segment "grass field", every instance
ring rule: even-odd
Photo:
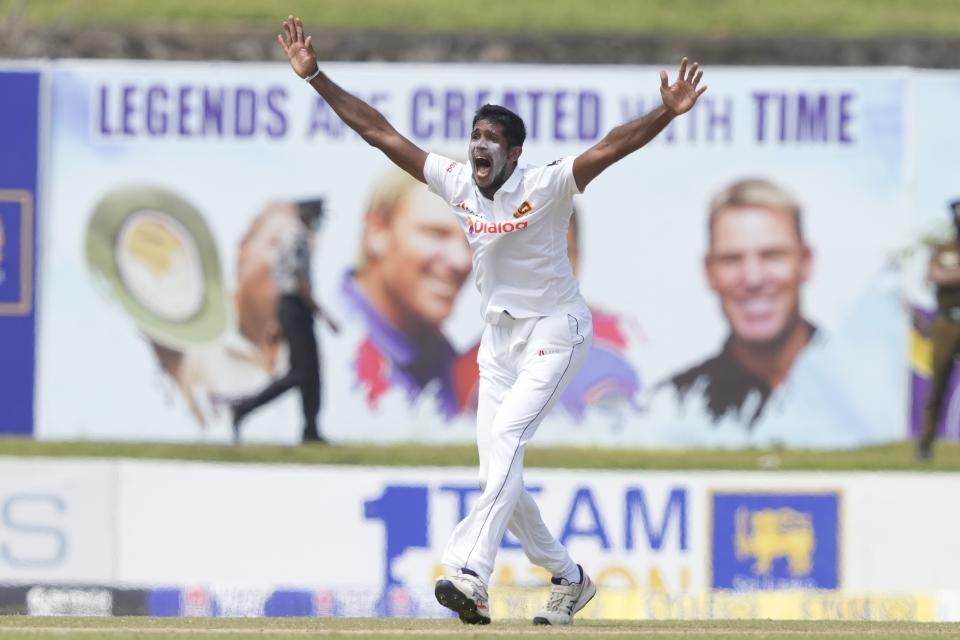
[[[555,448],[540,448],[534,443],[527,451],[524,463],[528,467],[594,469],[699,470],[886,471],[960,471],[960,444],[950,443],[939,444],[933,461],[921,464],[914,461],[912,443],[903,443],[841,451],[781,450],[718,450],[714,449],[668,450]],[[287,464],[344,464],[388,466],[473,466],[477,464],[476,448],[472,445],[444,446],[407,445],[381,446],[309,446],[289,447],[254,445],[231,446],[167,444],[75,442],[48,442],[16,438],[0,438],[0,456],[92,457],[191,460]]]
[[[32,23],[61,24],[219,24],[272,25],[291,12],[302,16],[309,25],[320,27],[375,28],[407,28],[449,30],[470,29],[553,30],[579,32],[662,33],[709,35],[738,34],[772,35],[797,34],[872,36],[891,34],[916,35],[960,35],[960,4],[954,0],[811,0],[796,2],[760,0],[565,0],[487,0],[483,3],[445,2],[433,0],[343,0],[167,0],[0,0],[0,18],[17,17]]]
[[[380,619],[193,619],[141,618],[0,618],[0,639],[44,640],[65,637],[150,640],[180,638],[255,639],[262,640],[317,637],[349,638],[359,640],[406,637],[429,638],[433,640],[458,640],[487,637],[513,637],[534,640],[542,638],[629,638],[665,640],[700,638],[719,640],[754,638],[781,640],[804,638],[867,638],[882,640],[957,637],[960,627],[954,624],[754,621],[682,622],[582,621],[569,628],[535,628],[527,621],[496,621],[488,627],[465,627],[457,621]]]

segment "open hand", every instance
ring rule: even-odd
[[[699,63],[695,62],[687,70],[688,60],[685,56],[681,61],[677,79],[675,83],[668,85],[668,76],[666,71],[660,70],[661,83],[660,90],[664,107],[676,115],[684,114],[693,107],[697,100],[707,89],[706,85],[698,88],[703,72],[699,67]]]
[[[312,46],[312,36],[304,36],[303,23],[301,19],[291,15],[283,24],[283,34],[278,34],[277,38],[286,55],[293,70],[302,78],[306,78],[315,72],[318,67],[316,54]]]

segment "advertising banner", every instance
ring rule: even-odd
[[[525,478],[548,527],[600,586],[600,595],[586,616],[600,618],[825,617],[935,619],[934,598],[950,598],[959,568],[951,551],[960,516],[915,496],[952,492],[958,479],[945,475],[915,474],[652,473],[528,469]],[[475,470],[459,468],[256,467],[218,464],[120,462],[117,539],[125,541],[118,554],[115,585],[155,588],[149,600],[154,615],[322,615],[428,617],[449,615],[433,598],[433,582],[444,569],[438,564],[452,531],[478,495]],[[492,606],[497,617],[528,617],[541,607],[548,594],[549,574],[530,563],[510,533],[503,540],[491,582]],[[922,544],[917,544],[918,525],[924,531]]]
[[[56,616],[127,616],[148,614],[147,603],[148,592],[144,590],[110,588],[98,586],[65,585],[49,584],[37,584],[21,586],[0,586],[0,613],[11,615]]]
[[[472,442],[477,383],[476,348],[483,328],[467,244],[447,205],[401,173],[350,129],[284,65],[63,62],[53,67],[45,310],[41,323],[37,437],[225,442],[233,437],[230,403],[252,396],[288,370],[288,348],[279,334],[273,273],[280,247],[297,230],[299,210],[323,212],[312,240],[313,291],[332,322],[316,321],[322,372],[320,429],[333,442]],[[608,169],[576,200],[567,249],[593,316],[595,341],[585,365],[536,436],[538,443],[555,445],[848,447],[906,437],[908,370],[905,321],[894,265],[907,211],[906,70],[718,68],[707,70],[710,89],[696,107],[645,148]],[[659,104],[657,67],[605,67],[331,64],[324,67],[339,83],[383,112],[399,131],[423,149],[464,161],[475,108],[487,102],[503,103],[525,119],[528,135],[520,161],[540,165],[583,151],[616,126]],[[239,433],[244,442],[297,443],[305,422],[295,389],[249,415]]]
[[[118,541],[114,538],[115,526],[115,470],[107,464],[57,460],[5,459],[0,462],[0,584],[45,583],[103,583],[111,581],[115,575],[114,555]],[[40,593],[38,601],[51,602]]]
[[[0,386],[0,434],[31,435],[34,425],[35,331],[35,262],[38,221],[37,216],[40,121],[40,75],[37,71],[0,69],[0,93],[4,98],[0,103],[0,163],[0,352],[2,356],[3,382]]]
[[[140,603],[150,615],[231,616],[369,616],[436,617],[451,615],[433,597],[433,582],[445,569],[438,563],[452,531],[477,497],[476,470],[463,468],[392,468],[115,461],[35,461],[31,468],[13,461],[0,463],[0,479],[9,487],[15,474],[25,479],[0,497],[0,586],[0,600],[25,602],[31,612],[107,611]],[[547,526],[598,584],[599,594],[583,616],[607,619],[787,618],[800,619],[960,619],[955,577],[960,569],[954,549],[960,515],[918,495],[949,495],[957,489],[958,478],[945,474],[665,472],[653,473],[528,469],[526,487],[534,495]],[[502,541],[489,588],[495,618],[532,616],[549,596],[549,574],[531,563],[510,533]]]

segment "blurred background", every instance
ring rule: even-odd
[[[960,621],[960,568],[954,540],[960,519],[949,498],[960,491],[960,379],[953,371],[956,281],[930,282],[929,264],[956,270],[955,202],[959,201],[960,6],[952,0],[489,1],[480,5],[417,1],[0,0],[0,612],[41,615],[444,617],[431,592],[444,543],[477,494],[474,431],[480,320],[468,246],[446,206],[350,131],[316,93],[291,71],[276,40],[283,17],[301,15],[328,76],[381,111],[400,132],[425,149],[463,161],[474,110],[489,101],[516,110],[529,129],[522,160],[538,166],[586,150],[613,127],[657,107],[660,68],[673,76],[683,55],[702,64],[709,92],[648,146],[613,166],[576,200],[567,249],[594,317],[596,339],[586,364],[528,448],[526,479],[549,525],[603,588],[582,618]],[[308,385],[319,409],[292,389],[238,421],[237,406],[294,367],[278,314],[277,262],[304,237],[314,297],[323,309],[314,322],[319,380]],[[490,592],[496,617],[528,617],[541,606],[550,582],[506,536]],[[766,222],[740,225],[744,206]]]

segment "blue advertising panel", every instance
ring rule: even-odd
[[[824,493],[718,493],[713,496],[712,563],[712,588],[748,591],[760,589],[836,589],[840,587],[840,544],[839,497],[836,492]]]
[[[0,93],[4,98],[0,105],[0,237],[0,356],[0,434],[29,435],[33,433],[33,416],[35,344],[35,310],[36,198],[38,167],[39,72],[0,72]]]

